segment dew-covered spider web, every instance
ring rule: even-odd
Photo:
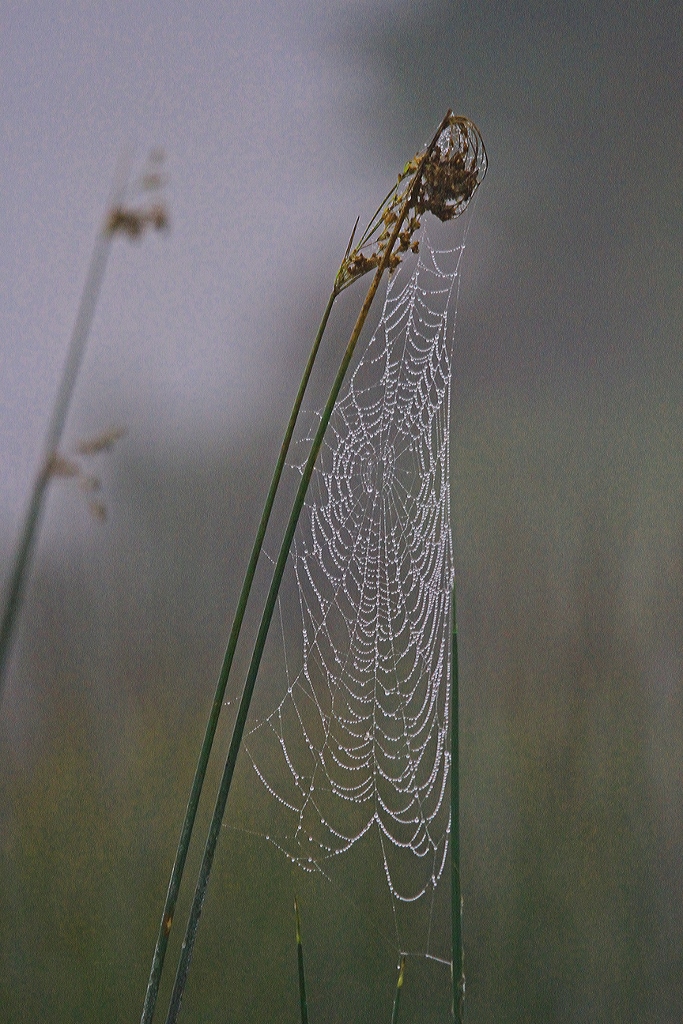
[[[363,848],[347,886],[373,857],[391,908],[394,948],[450,961],[450,886],[447,870],[450,825],[451,619],[453,559],[450,519],[449,449],[452,346],[463,245],[437,252],[423,234],[419,251],[390,278],[381,320],[342,391],[328,427],[293,544],[290,560],[294,584],[281,609],[283,620],[297,619],[296,641],[287,640],[281,657],[282,688],[264,714],[263,705],[246,730],[244,749],[272,809],[262,834],[302,870],[333,879],[346,858]],[[446,925],[437,941],[432,932],[436,891]],[[418,934],[406,914],[421,922]],[[308,446],[301,442],[301,466]],[[272,694],[273,681],[260,684]]]

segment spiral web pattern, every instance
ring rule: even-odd
[[[437,885],[445,865],[449,834],[450,614],[453,571],[449,484],[450,391],[452,340],[462,247],[437,254],[424,236],[419,256],[390,279],[381,321],[335,407],[291,552],[300,606],[302,647],[295,667],[288,667],[286,694],[271,714],[251,726],[245,745],[258,777],[284,813],[285,826],[267,837],[306,870],[328,870],[330,860],[342,854],[373,830],[377,830],[388,887],[395,901],[414,902]]]

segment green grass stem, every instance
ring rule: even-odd
[[[459,774],[459,696],[458,673],[458,648],[456,602],[456,588],[454,579],[452,591],[452,651],[451,674],[452,695],[451,704],[451,878],[452,947],[453,1019],[459,1024],[463,1024],[465,988],[463,941],[462,938],[462,903],[460,857],[460,797]]]
[[[47,488],[51,475],[51,461],[59,445],[91,328],[113,239],[113,233],[108,228],[110,212],[121,205],[128,179],[129,156],[120,159],[107,216],[98,234],[88,269],[59,387],[48,428],[40,468],[34,483],[32,493],[8,581],[0,626],[0,705],[3,697],[5,673],[14,627],[21,603],[41,520]]]
[[[308,1024],[308,1014],[304,966],[300,919],[297,899],[294,899],[296,930],[297,954],[300,1006],[301,1024]]]
[[[450,115],[450,110],[437,130],[433,139],[418,161],[413,182],[403,203],[355,324],[338,370],[310,450],[290,515],[273,574],[237,715],[232,737],[212,818],[184,939],[167,1017],[167,1024],[176,1024],[190,965],[197,931],[238,754],[241,744],[250,704],[269,628],[293,538],[325,432],[359,337],[408,212],[414,204],[422,178],[422,172]]]
[[[224,659],[220,673],[193,781],[160,923],[140,1024],[150,1024],[155,1010],[160,980],[193,827],[225,693],[253,581],[278,487],[304,395],[327,323],[338,292],[335,287],[330,296],[311,350],[291,413],[269,489],[240,594]]]
[[[397,1024],[399,1012],[400,1000],[404,979],[406,961],[405,956],[402,956],[400,960],[394,1001],[392,1013],[392,1024]]]

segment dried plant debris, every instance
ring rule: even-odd
[[[100,500],[96,500],[91,496],[101,490],[102,485],[99,478],[86,472],[77,460],[63,455],[55,450],[47,460],[46,475],[52,477],[75,480],[80,491],[88,496],[87,506],[90,512],[97,521],[104,522],[107,517],[107,506]],[[87,458],[109,451],[126,433],[126,429],[117,427],[100,433],[77,444],[76,451],[79,456]]]
[[[100,522],[105,522],[107,518],[107,508],[102,502],[93,500],[88,502],[88,508],[93,518]]]
[[[165,154],[163,149],[158,148],[151,151],[148,157],[147,163],[140,177],[140,188],[142,192],[153,191],[158,191],[166,185],[167,181],[166,175],[163,172],[162,166],[165,160]]]
[[[47,475],[52,477],[69,478],[78,477],[80,473],[80,468],[77,463],[63,456],[55,451],[50,456],[48,460],[47,471]]]
[[[487,155],[481,134],[475,124],[467,118],[449,113],[442,129],[430,149],[421,151],[405,165],[395,186],[380,206],[360,240],[354,247],[355,227],[335,283],[336,291],[340,292],[360,277],[379,266],[384,257],[402,206],[415,186],[416,174],[420,176],[419,186],[389,259],[388,268],[391,273],[398,267],[405,252],[419,250],[419,240],[416,236],[424,212],[430,212],[444,222],[462,214],[487,171]]]
[[[110,450],[119,439],[126,435],[126,428],[115,427],[108,430],[93,437],[80,442],[76,447],[78,454],[85,456],[95,455],[101,452]]]
[[[102,486],[101,480],[97,477],[80,473],[78,477],[78,487],[85,493],[91,493],[100,491]]]

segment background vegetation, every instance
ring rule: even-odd
[[[683,708],[678,680],[683,622],[683,570],[679,532],[683,461],[662,442],[680,431],[682,410],[668,409],[654,419],[630,410],[608,416],[600,432],[576,407],[456,411],[455,488],[463,662],[463,841],[468,1018],[542,1021],[623,1018],[635,1008],[641,1020],[673,1020],[681,1005],[680,799]],[[7,1020],[134,1019],[139,1010],[158,916],[220,651],[219,639],[245,552],[232,548],[227,523],[256,516],[267,467],[259,451],[205,452],[200,462],[155,464],[129,448],[115,468],[122,507],[147,511],[148,525],[117,536],[118,565],[114,574],[105,536],[86,544],[86,553],[42,564],[33,584],[14,672],[26,702],[21,715],[22,736],[3,733],[1,990]],[[297,1000],[290,900],[293,883],[267,845],[227,833],[221,844],[185,1008],[189,1019],[293,1019]],[[347,1005],[363,1007],[375,971],[386,972],[391,961],[368,938],[368,976],[342,992]],[[571,455],[582,429],[594,435],[590,464]],[[229,867],[236,851],[247,859],[238,875]],[[352,913],[340,927],[365,935]]]

